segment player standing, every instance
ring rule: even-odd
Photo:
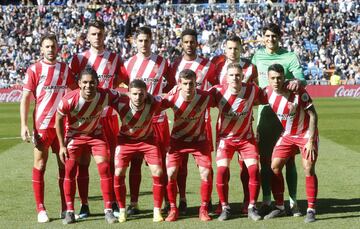
[[[167,189],[170,206],[170,212],[165,221],[176,221],[178,217],[178,208],[176,207],[177,185],[177,180],[179,168],[182,163],[188,163],[182,159],[190,153],[194,156],[199,169],[201,180],[201,206],[199,210],[199,220],[206,221],[212,220],[208,214],[208,203],[210,199],[212,190],[212,178],[211,151],[211,147],[209,143],[206,125],[205,116],[207,110],[211,105],[211,99],[208,92],[196,88],[196,73],[188,68],[180,72],[178,87],[175,87],[164,99],[164,106],[172,108],[174,112],[174,123],[170,140],[170,150],[166,157],[167,164],[168,182]]]
[[[55,34],[47,34],[42,36],[40,41],[42,60],[32,65],[27,69],[20,106],[21,128],[21,136],[24,141],[30,142],[30,132],[28,126],[28,115],[30,107],[31,96],[33,95],[35,99],[34,123],[33,127],[34,159],[34,166],[32,172],[32,182],[38,216],[38,223],[50,222],[44,204],[44,175],[48,158],[48,150],[51,146],[52,152],[56,154],[59,172],[59,176],[58,181],[62,206],[61,217],[65,215],[66,205],[64,197],[63,186],[65,171],[63,164],[61,162],[58,154],[59,150],[59,144],[56,137],[55,126],[55,115],[56,109],[61,99],[66,92],[68,85],[71,85],[73,81],[68,66],[64,63],[57,61],[58,46]]]
[[[269,85],[267,75],[268,67],[275,63],[281,64],[285,70],[285,79],[296,79],[291,81],[289,88],[295,91],[302,83],[305,84],[305,81],[299,61],[295,53],[287,51],[279,46],[279,44],[281,37],[281,32],[279,26],[275,24],[269,24],[263,28],[263,40],[266,47],[256,51],[252,59],[252,63],[256,66],[258,73],[258,83],[260,87],[265,87]],[[259,142],[259,148],[261,168],[261,174],[263,197],[263,204],[261,209],[262,215],[264,215],[269,212],[271,201],[271,190],[270,186],[271,168],[271,157],[275,144],[279,137],[283,129],[275,114],[268,105],[264,106],[259,106],[258,113],[258,123],[257,130]],[[300,216],[301,214],[298,208],[296,200],[297,180],[297,174],[294,160],[290,159],[287,164],[286,178],[288,186],[290,198],[290,205],[291,211],[294,216]]]
[[[64,224],[70,224],[75,222],[74,203],[76,188],[75,178],[78,164],[84,154],[92,154],[97,165],[100,178],[100,182],[104,205],[105,220],[110,224],[115,223],[117,218],[113,215],[112,205],[113,201],[112,189],[113,190],[112,176],[110,169],[109,159],[110,155],[106,137],[104,136],[101,125],[99,125],[101,114],[104,108],[117,102],[119,98],[118,93],[107,89],[98,88],[98,77],[94,69],[89,68],[82,71],[79,75],[78,85],[80,89],[68,93],[60,102],[57,110],[56,121],[56,131],[60,145],[60,150],[59,155],[61,160],[65,165],[65,174],[64,189],[67,207],[66,215],[63,221]],[[64,130],[63,123],[66,116],[66,136],[64,136]]]
[[[272,190],[275,201],[275,209],[263,218],[268,219],[285,215],[284,200],[284,179],[281,171],[288,159],[296,155],[294,149],[300,148],[302,157],[302,163],[306,178],[306,192],[308,204],[307,213],[305,219],[305,223],[315,222],[315,207],[318,189],[318,181],[315,172],[315,165],[318,154],[318,143],[317,114],[311,99],[305,89],[300,89],[298,93],[291,92],[283,87],[285,79],[284,74],[284,68],[279,64],[273,64],[268,69],[268,76],[269,86],[264,89],[265,100],[270,106],[283,126],[284,130],[276,144],[272,157],[271,167],[273,172],[272,181]]]
[[[204,90],[209,88],[209,84],[213,85],[217,84],[216,70],[214,64],[210,60],[201,57],[197,55],[196,50],[198,46],[197,38],[197,34],[195,30],[189,29],[185,29],[181,35],[181,44],[183,51],[183,56],[177,59],[171,66],[169,72],[169,77],[173,79],[177,82],[179,81],[179,76],[181,71],[185,69],[189,69],[195,72],[196,76],[196,87],[199,89]],[[178,180],[179,192],[180,196],[179,209],[181,214],[186,214],[187,203],[185,194],[186,190],[187,166],[188,156],[187,154],[183,157],[184,161],[180,166]],[[213,149],[212,135],[211,126],[211,120],[210,115],[208,112],[206,115],[206,125],[208,136],[209,141],[210,139],[211,152]]]
[[[219,114],[217,130],[217,141],[218,145],[216,157],[217,170],[216,185],[219,197],[222,207],[222,211],[218,219],[220,222],[230,218],[230,208],[228,200],[228,183],[230,175],[229,165],[236,150],[241,155],[247,168],[249,175],[249,181],[246,185],[248,186],[249,194],[248,217],[256,221],[261,219],[257,212],[256,203],[258,197],[260,185],[258,160],[259,156],[256,142],[252,127],[252,108],[255,101],[258,101],[260,89],[255,85],[242,83],[243,78],[241,66],[237,63],[231,63],[227,65],[226,85],[217,85],[210,90],[210,94],[214,97],[215,103],[219,110]]]
[[[161,214],[161,208],[163,199],[162,168],[162,157],[158,147],[158,143],[153,128],[153,116],[158,113],[161,106],[161,98],[152,96],[146,92],[147,86],[141,79],[134,79],[129,85],[129,97],[124,97],[120,99],[117,108],[120,118],[122,124],[120,129],[118,145],[116,149],[114,186],[117,201],[120,209],[119,214],[119,222],[125,222],[127,219],[125,206],[126,194],[126,190],[125,177],[127,168],[133,157],[145,157],[152,175],[153,181],[153,195],[154,201],[153,222],[160,222],[164,220]]]
[[[151,29],[147,27],[140,27],[135,35],[135,39],[137,50],[137,54],[130,58],[125,64],[126,69],[129,77],[129,82],[135,79],[142,79],[146,84],[148,93],[155,96],[160,95],[165,92],[175,84],[174,79],[172,82],[172,78],[167,77],[168,66],[168,62],[161,56],[151,52],[152,34]],[[130,215],[139,213],[138,202],[139,190],[141,179],[141,166],[143,158],[139,155],[141,157],[132,157],[130,170],[129,173],[130,199],[130,204],[127,210],[127,214]],[[165,159],[169,146],[170,133],[169,132],[168,118],[165,112],[162,112],[154,115],[153,122],[154,131],[158,141],[163,160],[163,171],[166,171],[166,166]],[[166,185],[167,179],[166,172],[163,177],[164,179],[163,184]],[[165,89],[164,84],[167,84]]]
[[[257,71],[255,67],[249,59],[241,58],[241,54],[243,49],[242,45],[241,38],[235,35],[228,37],[225,41],[225,55],[216,56],[211,60],[216,67],[216,76],[218,77],[218,81],[220,85],[227,85],[227,70],[229,64],[238,63],[242,70],[244,83],[251,82],[257,79]],[[243,187],[244,196],[242,210],[243,213],[247,213],[249,201],[249,189],[248,191],[249,176],[248,171],[239,153],[239,160],[238,160],[241,170],[240,176]],[[218,208],[215,212],[220,214],[222,210],[220,202]]]
[[[117,88],[121,82],[126,80],[126,71],[122,60],[120,54],[112,52],[106,49],[104,41],[105,39],[105,26],[103,22],[98,20],[89,21],[88,27],[87,38],[90,43],[90,49],[82,53],[74,55],[71,61],[70,67],[73,73],[77,76],[84,68],[91,67],[96,71],[99,79],[99,87],[113,89]],[[119,126],[117,114],[110,106],[104,109],[100,123],[103,127],[104,133],[109,144],[111,157],[110,158],[111,173],[114,174],[114,157],[117,140],[117,134],[119,130]],[[90,213],[88,202],[89,174],[88,169],[90,161],[90,155],[86,154],[82,155],[89,158],[81,158],[78,168],[77,180],[80,200],[82,204],[79,215],[80,218],[86,218]],[[113,209],[117,211],[116,203],[114,201]]]

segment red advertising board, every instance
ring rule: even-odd
[[[306,89],[312,98],[325,97],[355,97],[360,98],[360,85],[340,85],[336,86],[320,85],[310,85],[306,87]]]
[[[13,102],[20,102],[22,94],[22,88],[12,88],[10,89],[0,89],[0,103]]]
[[[306,88],[312,98],[325,97],[353,97],[360,98],[360,85],[341,85],[337,86],[317,85],[310,85],[306,87]],[[0,103],[11,102],[20,102],[21,97],[22,93],[22,89],[20,88],[12,88],[10,89],[0,89]],[[122,88],[121,91],[127,90]]]

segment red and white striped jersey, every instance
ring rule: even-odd
[[[130,82],[135,79],[142,79],[146,84],[148,93],[155,96],[163,93],[164,84],[166,83],[163,79],[167,80],[167,72],[169,67],[167,61],[161,56],[153,53],[148,57],[144,57],[139,54],[135,55],[125,62],[125,66],[129,79],[128,81]]]
[[[121,82],[126,82],[127,77],[127,73],[123,62],[121,56],[117,53],[111,52],[107,50],[100,54],[94,53],[90,50],[88,50],[82,53],[74,55],[70,62],[70,68],[74,75],[78,76],[81,71],[87,67],[91,67],[97,72],[99,81],[99,87],[101,88],[116,89]],[[105,108],[102,116],[115,115],[112,109]]]
[[[312,106],[312,100],[311,98],[305,89],[301,89],[298,93],[289,92],[285,95],[281,95],[272,90],[273,89],[269,86],[263,89],[263,95],[262,102],[268,102],[271,107],[277,116],[282,125],[284,129],[283,135],[287,135],[303,137],[308,137],[309,133],[309,125],[310,117],[305,110]]]
[[[174,78],[176,83],[177,82],[179,81],[179,75],[181,71],[185,69],[189,69],[193,70],[196,74],[196,78],[197,88],[202,90],[206,90],[210,87],[209,84],[214,85],[218,84],[215,65],[209,60],[198,56],[197,58],[191,61],[186,61],[185,59],[181,57],[176,60],[172,65],[169,72],[169,77]]]
[[[236,94],[231,93],[227,85],[217,85],[209,90],[215,101],[215,106],[219,108],[219,113],[217,125],[217,138],[228,139],[232,141],[239,141],[244,138],[247,138],[247,134],[252,132],[252,109],[255,101],[258,101],[261,91],[257,85],[251,83],[247,84],[243,83],[240,92]]]
[[[223,85],[226,84],[227,67],[229,63],[226,59],[225,55],[219,55],[221,56],[216,56],[211,60],[214,64],[216,67],[216,76],[217,74],[219,84]],[[255,65],[251,64],[251,61],[244,58],[241,58],[239,63],[242,69],[243,74],[244,78],[243,77],[243,82],[250,82],[254,81],[257,77],[257,71]]]
[[[58,62],[55,64],[49,64],[43,61],[39,61],[28,68],[25,76],[23,90],[32,92],[35,99],[34,122],[34,128],[39,129],[55,128],[55,118],[56,110],[61,99],[65,94],[68,87],[74,83],[73,77],[69,69],[68,65],[62,62]]]
[[[180,93],[180,88],[176,86],[167,94],[163,100],[163,108],[172,108],[174,115],[174,122],[171,134],[171,140],[173,141],[192,142],[207,141],[207,135],[205,125],[205,113],[207,109],[213,104],[213,99],[209,96],[209,92],[198,89],[196,89],[196,93],[193,99],[189,102],[184,100]]]
[[[86,101],[80,94],[80,89],[75,90],[71,92],[64,96],[59,104],[57,111],[60,115],[66,116],[66,137],[72,137],[82,135],[98,135],[102,134],[102,127],[99,123],[101,114],[105,107],[110,106],[115,106],[119,99],[119,95],[117,91],[108,89],[103,89],[99,88],[94,98],[90,101]]]
[[[171,82],[167,76],[168,68],[169,68],[168,63],[162,56],[153,53],[148,57],[144,57],[138,54],[133,56],[129,60],[125,62],[125,69],[126,67],[128,78],[129,76],[128,83],[135,79],[142,79],[146,83],[147,87],[147,92],[154,96],[161,95],[164,91],[165,84],[174,86],[175,82]],[[153,122],[163,122],[164,118],[165,112],[161,112],[161,114],[154,116]],[[168,90],[166,86],[165,92]]]
[[[152,122],[153,116],[160,110],[161,106],[161,96],[154,96],[148,95],[143,109],[138,111],[132,108],[131,109],[130,98],[126,96],[121,96],[115,108],[120,116],[121,126],[119,135],[130,139],[139,140],[143,140],[153,136],[154,134]]]

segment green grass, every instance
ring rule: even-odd
[[[225,222],[212,221],[204,224],[198,220],[197,215],[199,200],[199,189],[200,179],[194,161],[190,159],[187,191],[187,195],[190,211],[189,216],[173,223],[152,224],[152,205],[151,178],[147,167],[143,166],[143,177],[139,202],[143,213],[137,218],[132,218],[124,224],[107,225],[103,219],[101,195],[96,167],[92,162],[90,174],[90,206],[93,216],[87,220],[65,227],[72,228],[137,228],[240,228],[358,228],[360,221],[360,181],[359,172],[360,150],[358,138],[360,124],[359,120],[360,114],[359,100],[353,99],[316,99],[315,103],[319,116],[319,125],[321,141],[317,170],[319,181],[318,209],[317,222],[310,225],[305,225],[302,217],[298,218],[286,217],[268,221],[252,222],[239,213],[242,198],[242,190],[239,179],[239,169],[237,163],[233,162],[231,166],[230,198],[234,218]],[[59,197],[57,183],[57,173],[55,157],[50,156],[46,172],[46,189],[45,202],[52,221],[44,225],[36,224],[36,215],[31,184],[32,154],[32,144],[22,143],[17,139],[15,140],[0,140],[0,174],[3,174],[0,178],[0,228],[65,228],[59,219]],[[0,104],[0,138],[19,136],[19,104]],[[299,203],[302,210],[306,210],[306,203],[303,172],[301,168],[300,157],[297,157],[297,162],[299,175],[298,194]],[[218,201],[216,189],[213,189],[213,200]],[[76,198],[76,208],[79,202]]]

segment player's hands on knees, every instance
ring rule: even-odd
[[[65,164],[67,158],[68,159],[69,157],[69,153],[68,155],[67,148],[65,146],[61,146],[63,147],[60,147],[59,153],[59,157],[62,163]]]
[[[316,154],[314,143],[314,142],[310,140],[306,143],[305,147],[306,157],[305,157],[306,159],[311,161],[315,161],[315,152]]]
[[[284,87],[286,87],[289,91],[296,92],[300,89],[301,85],[301,81],[298,79],[291,79],[293,80],[289,80],[284,83]]]
[[[21,136],[22,140],[29,143],[31,138],[29,128],[27,126],[23,126],[22,128],[21,126]]]

